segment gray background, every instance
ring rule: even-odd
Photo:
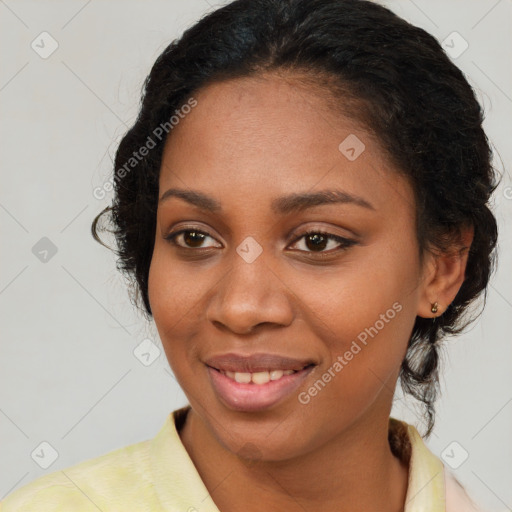
[[[164,358],[154,347],[147,366],[132,351],[147,337],[160,346],[154,325],[147,325],[130,303],[123,278],[116,272],[114,255],[92,240],[89,227],[93,217],[111,200],[111,192],[101,201],[93,196],[94,187],[101,187],[111,174],[111,162],[117,141],[136,116],[141,84],[156,57],[170,41],[216,4],[204,0],[190,1],[28,1],[0,0],[0,45],[3,63],[0,76],[2,167],[0,199],[2,242],[0,297],[2,335],[0,350],[0,497],[46,473],[52,472],[123,446],[155,436],[170,411],[187,403]],[[459,468],[452,470],[481,505],[489,511],[512,510],[512,386],[510,329],[512,312],[511,244],[512,184],[510,176],[512,101],[512,1],[403,0],[384,3],[398,14],[453,46],[452,52],[462,51],[464,42],[449,35],[456,30],[470,46],[453,60],[466,74],[486,112],[485,130],[497,150],[496,165],[506,174],[495,196],[495,209],[500,229],[500,266],[490,285],[486,308],[480,319],[462,336],[449,340],[443,353],[442,396],[437,405],[436,429],[427,443],[433,452]],[[393,415],[423,428],[418,419],[418,408],[398,391]],[[47,59],[40,56],[54,44],[45,31],[60,45]],[[50,246],[46,236],[58,252],[43,253]]]

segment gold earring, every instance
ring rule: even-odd
[[[438,310],[438,302],[434,302],[436,303],[431,304],[431,311],[432,313],[436,313]]]

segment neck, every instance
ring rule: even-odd
[[[321,510],[325,512],[351,512],[355,510],[386,512],[403,512],[407,489],[408,467],[392,454],[388,440],[389,422],[389,410],[386,415],[362,417],[348,429],[316,450],[285,461],[258,461],[244,460],[224,448],[212,434],[198,415],[191,409],[180,435],[183,443],[218,508],[223,512],[244,510],[248,512],[266,510]],[[254,501],[255,489],[258,489],[258,502]]]

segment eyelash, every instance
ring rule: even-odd
[[[303,233],[292,241],[292,245],[296,243],[303,238],[315,234],[321,234],[329,240],[333,240],[342,246],[338,248],[330,251],[321,251],[317,252],[313,251],[299,251],[307,254],[322,255],[329,255],[343,251],[358,243],[355,240],[349,239],[318,229],[314,229]],[[201,231],[194,228],[185,228],[173,233],[172,233],[163,238],[175,246],[186,251],[206,251],[213,248],[194,248],[181,246],[176,242],[176,238],[180,235],[187,232],[192,232],[212,238],[207,232]]]

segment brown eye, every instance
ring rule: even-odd
[[[187,249],[204,248],[202,245],[207,238],[212,238],[211,236],[204,232],[193,229],[183,229],[179,231],[171,234],[165,237],[165,239],[170,241],[173,244],[179,247]],[[182,240],[182,243],[179,243],[178,240]]]
[[[328,244],[329,240],[327,236],[319,233],[313,233],[305,236],[305,243],[307,248],[313,251],[321,251],[325,249]]]
[[[336,252],[340,250],[344,250],[357,243],[356,241],[335,235],[331,233],[316,230],[304,233],[294,241],[295,245],[299,240],[304,239],[304,245],[305,249],[300,249],[306,252],[318,253],[329,252]],[[325,251],[326,247],[332,249],[334,247],[334,251]],[[338,245],[338,249],[336,249],[336,245]]]
[[[183,235],[183,239],[186,245],[194,247],[198,247],[199,246],[204,242],[205,236],[204,234],[198,232],[192,231],[186,231],[182,233]]]

